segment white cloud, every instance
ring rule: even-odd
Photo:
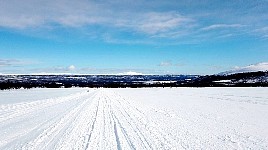
[[[73,65],[69,65],[71,66],[65,67],[60,66],[58,67],[48,68],[44,69],[46,73],[47,72],[49,71],[56,72],[64,72],[62,73],[67,72],[72,72],[76,70],[76,67]]]
[[[58,24],[64,26],[70,27],[74,27],[101,22],[102,15],[105,10],[101,8],[95,3],[89,1],[81,0],[74,1],[56,0],[47,0],[43,1],[27,0],[22,1],[10,0],[5,0],[0,2],[0,26],[10,28],[16,28],[20,29],[32,27],[40,27],[45,26],[51,24]]]
[[[111,27],[120,29],[124,29],[131,32],[137,32],[152,35],[174,31],[182,30],[191,23],[192,19],[172,11],[168,12],[161,12],[149,11],[143,12],[133,11],[122,11],[119,9],[106,5],[101,2],[94,1],[78,0],[76,1],[54,0],[39,1],[31,0],[18,1],[14,0],[5,0],[0,2],[0,27],[16,29],[20,29],[37,28],[58,26],[76,28],[93,25],[100,25],[106,27]]]
[[[268,31],[268,26],[264,27],[254,30],[257,32],[263,33],[267,33]]]
[[[76,69],[77,68],[73,65],[70,65],[68,68],[69,71],[72,71]]]
[[[251,72],[264,71],[268,71],[268,62],[263,62],[261,63],[253,64],[248,66],[242,67],[237,67],[239,66],[234,67],[234,69],[230,71],[224,72],[224,74],[232,74],[236,73]]]
[[[160,63],[159,66],[167,67],[168,66],[172,66],[173,64],[169,61],[164,61]]]
[[[72,75],[72,73],[65,73],[67,72],[62,73],[58,73],[57,71],[57,73],[51,72],[40,72],[36,73],[28,73],[31,75]]]
[[[201,29],[206,31],[209,30],[223,29],[226,28],[240,28],[245,26],[246,25],[236,24],[215,24],[213,25],[211,25],[203,28]]]
[[[39,73],[43,74],[41,73],[54,74],[62,74],[77,73],[77,71],[80,71],[80,69],[75,67],[74,65],[71,65],[66,67],[62,66],[51,67],[45,68],[36,68],[25,70],[23,71],[25,72],[32,73],[36,74]]]
[[[136,72],[132,71],[127,71],[129,72],[118,73],[118,75],[143,75],[143,73]]]
[[[161,62],[158,66],[165,67],[171,67],[169,66],[177,67],[181,67],[185,65],[186,64],[180,63],[173,63],[170,61],[165,61]]]
[[[155,1],[137,0],[135,2],[130,0],[101,1],[91,0],[78,0],[74,1],[62,0],[25,0],[21,1],[15,0],[0,0],[0,28],[8,28],[21,30],[30,29],[52,29],[51,33],[60,28],[68,28],[81,29],[84,34],[94,32],[96,37],[102,37],[102,34],[109,32],[116,34],[120,32],[129,32],[135,36],[138,34],[145,34],[151,38],[176,38],[188,36],[188,39],[200,41],[200,36],[208,34],[200,31],[206,31],[220,29],[236,29],[241,28],[241,32],[248,34],[256,34],[254,30],[258,28],[265,31],[267,17],[266,13],[267,3],[261,2],[251,2],[249,6],[260,3],[260,4],[253,8],[259,10],[255,12],[248,13],[250,7],[243,8],[245,5],[239,9],[231,7],[226,8],[225,5],[217,5],[218,2],[214,2],[208,1],[204,2],[178,1],[173,0],[169,1],[163,1],[159,0]],[[204,27],[204,23],[221,22],[225,23],[219,24],[214,24]],[[200,9],[200,6],[212,6],[216,5],[216,8]],[[97,31],[88,26],[100,26]],[[122,43],[132,41],[122,40],[116,40]],[[257,34],[264,37],[268,36],[267,32],[264,34]],[[233,4],[244,4],[242,1]],[[231,15],[221,15],[228,12]],[[242,27],[249,27],[244,31]],[[168,11],[162,9],[167,7]],[[30,34],[26,30],[25,34]],[[240,17],[237,15],[243,13]],[[211,37],[206,38],[211,40]],[[256,30],[256,32],[262,32]],[[247,11],[247,13],[242,12]]]
[[[195,21],[191,18],[184,16],[172,11],[168,11],[170,12],[155,12],[139,13],[135,13],[135,17],[133,14],[128,14],[128,16],[120,16],[114,19],[112,23],[116,27],[124,28],[133,31],[146,34],[152,36],[156,37],[156,35],[161,35],[161,37],[167,37],[164,35],[170,35],[175,33],[177,35],[181,33],[182,33],[192,27]]]
[[[264,38],[268,38],[268,26],[263,27],[259,28],[258,28],[253,31],[255,33],[260,35]]]
[[[94,68],[90,67],[82,68],[76,67],[72,65],[68,67],[57,66],[59,67],[43,68],[36,68],[24,70],[17,70],[16,72],[11,70],[7,72],[7,71],[2,72],[5,73],[20,73],[22,72],[28,74],[80,74],[99,75],[135,75],[154,74],[163,74],[164,71],[162,70],[147,69],[123,68]]]
[[[192,20],[192,19],[182,16],[174,12],[159,13],[154,12],[145,14],[142,16],[140,20],[136,20],[139,22],[136,25],[137,30],[146,33],[151,34],[155,34],[165,32],[176,29],[191,22]]]
[[[24,60],[14,59],[0,59],[0,67],[12,67],[21,66],[28,65],[34,63],[34,62]]]

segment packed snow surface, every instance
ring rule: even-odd
[[[76,88],[72,89],[39,89],[0,91],[0,149],[31,149],[36,150],[49,149],[60,149],[64,150],[73,149],[101,149],[105,150],[110,149],[268,149],[268,88],[153,88],[131,89],[97,89]]]

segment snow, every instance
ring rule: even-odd
[[[145,81],[146,84],[157,84],[170,83],[174,83],[178,81]]]
[[[221,83],[229,83],[233,81],[231,80],[217,80],[219,81],[214,81],[212,82]]]
[[[233,68],[235,69],[224,72],[218,74],[224,75],[223,74],[229,75],[228,74],[244,73],[249,72],[267,71],[268,71],[268,62],[263,62],[261,63],[253,64],[243,67],[239,67],[237,66]]]
[[[268,88],[153,88],[131,89],[104,89],[73,88],[69,89],[40,89],[0,91],[0,149],[92,149],[268,149]]]
[[[29,89],[10,90],[5,90],[1,91],[0,89],[0,105],[3,104],[11,104],[15,103],[28,102],[46,99],[52,99],[58,97],[74,94],[78,92],[83,90],[83,88],[65,88],[67,89],[60,88],[56,89],[50,88],[45,89],[39,88],[34,88],[34,89],[27,90]]]

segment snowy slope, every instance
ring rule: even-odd
[[[226,71],[227,72],[218,73],[221,75],[226,75],[240,73],[252,72],[265,71],[263,72],[268,71],[268,62],[263,62],[261,63],[253,64],[243,67],[236,67],[232,70]]]
[[[49,98],[47,94],[52,90],[50,89],[39,89],[8,91],[0,91],[0,149],[95,149],[268,149],[268,88],[159,88],[137,89],[76,89],[52,89],[57,95],[53,94]],[[32,97],[36,94],[36,100]],[[25,93],[17,95],[14,93]]]

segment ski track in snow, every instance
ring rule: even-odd
[[[246,135],[232,128],[222,129],[223,134],[214,133],[210,131],[210,126],[201,119],[211,120],[216,119],[201,113],[198,118],[186,118],[186,114],[180,114],[175,111],[142,104],[126,97],[122,96],[118,90],[108,89],[98,89],[90,91],[82,91],[78,93],[52,99],[38,100],[30,102],[0,105],[0,129],[1,133],[0,142],[0,149],[21,149],[30,150],[55,149],[59,150],[78,149],[116,149],[120,150],[131,149],[218,149],[268,149],[267,137],[262,138]],[[207,133],[202,136],[197,134],[201,130]]]

